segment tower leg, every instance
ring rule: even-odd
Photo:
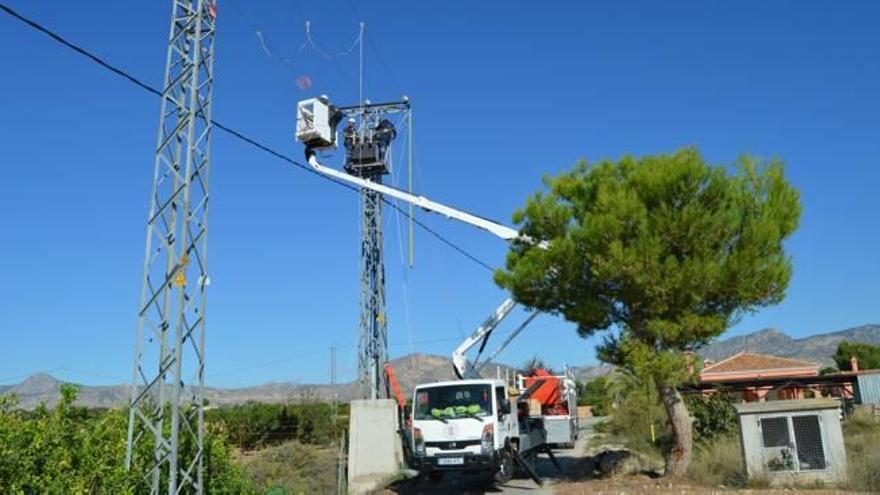
[[[383,247],[381,195],[375,191],[363,190],[361,194],[362,201],[361,290],[360,340],[359,353],[359,380],[362,386],[364,398],[378,399],[385,389],[382,367],[387,360],[387,322],[385,310],[385,280]]]

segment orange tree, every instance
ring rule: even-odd
[[[42,405],[31,413],[17,409],[15,397],[0,395],[0,494],[28,494],[32,493],[67,494],[106,493],[135,495],[149,492],[149,486],[136,474],[146,472],[146,466],[140,465],[128,472],[124,467],[128,412],[122,409],[96,411],[74,406],[77,395],[76,387],[66,384],[61,386],[61,399],[51,409]],[[250,494],[256,492],[249,479],[231,460],[230,446],[221,438],[209,432],[205,441],[206,494]],[[149,459],[149,445],[145,442],[140,445],[145,450],[139,459]],[[183,449],[193,449],[192,443],[183,445]]]

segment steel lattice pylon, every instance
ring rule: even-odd
[[[125,466],[141,475],[152,493],[203,493],[203,447],[204,425],[203,404],[206,288],[209,283],[207,261],[210,147],[216,5],[215,0],[174,0],[168,46],[147,228],[145,258],[137,327]]]
[[[382,194],[371,189],[362,187],[360,192],[361,218],[361,271],[358,364],[358,380],[364,398],[377,399],[386,393],[384,365],[388,360],[388,350],[384,255],[382,223]],[[408,120],[411,115],[408,99],[398,102],[373,104],[366,101],[357,106],[336,109],[349,118],[349,125],[343,132],[343,139],[347,152],[345,169],[348,173],[375,183],[382,183],[383,176],[390,173],[391,147],[396,134],[395,126],[386,118],[392,114],[404,114]]]
[[[365,398],[378,399],[385,390],[382,367],[388,359],[387,346],[387,323],[385,309],[385,278],[383,248],[382,217],[382,195],[375,191],[361,190],[362,223],[361,228],[361,284],[360,305],[359,381]],[[381,175],[369,178],[375,182],[381,182]]]

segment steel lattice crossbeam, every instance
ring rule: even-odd
[[[173,4],[154,168],[153,185],[148,217],[144,268],[137,326],[126,457],[126,466],[142,475],[152,494],[203,493],[203,445],[204,427],[203,404],[206,288],[208,284],[207,258],[211,116],[216,6],[215,0],[174,0]]]

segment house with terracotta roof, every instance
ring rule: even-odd
[[[710,364],[702,370],[701,377],[703,381],[725,381],[767,377],[798,376],[819,376],[820,363],[754,353],[741,352],[730,357],[715,363]]]
[[[851,360],[851,370],[825,374],[820,374],[820,364],[815,362],[747,352],[742,352],[717,362],[705,361],[698,382],[681,388],[686,393],[714,394],[722,390],[740,402],[748,402],[833,397],[852,405],[869,405],[873,407],[876,415],[880,419],[880,370],[860,370],[855,356]],[[690,371],[694,372],[693,353],[688,353]]]
[[[703,390],[710,393],[716,388],[729,388],[730,392],[745,402],[810,398],[823,396],[821,387],[805,387],[801,384],[811,377],[819,377],[820,364],[808,361],[747,352],[741,352],[716,363],[707,362],[700,375]]]

